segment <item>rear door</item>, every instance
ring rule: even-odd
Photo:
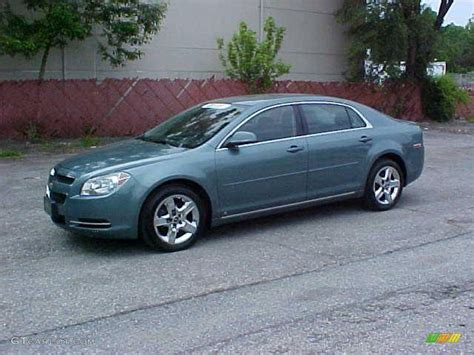
[[[297,202],[304,201],[306,197],[306,180],[308,157],[307,152],[306,138],[299,136],[302,127],[297,119],[296,110],[293,106],[288,105],[270,109],[255,116],[241,126],[238,130],[252,132],[257,136],[258,142],[240,146],[236,149],[219,148],[216,152],[216,163],[221,212],[223,216],[227,216]]]
[[[370,129],[369,125],[352,109],[343,105],[335,104],[312,103],[297,105],[306,125],[308,150],[308,199],[313,199],[347,193],[363,189],[366,170],[366,161],[371,144]]]

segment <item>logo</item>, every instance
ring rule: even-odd
[[[426,343],[436,343],[440,344],[449,343],[458,343],[462,335],[461,333],[431,333],[427,335]]]

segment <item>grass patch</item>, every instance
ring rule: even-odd
[[[124,137],[97,137],[88,135],[81,138],[66,138],[62,139],[56,138],[46,139],[44,138],[35,142],[8,140],[9,139],[0,140],[0,158],[20,158],[32,154],[40,153],[55,154],[72,154],[84,152],[86,150],[112,143],[115,143],[130,138]]]
[[[82,147],[87,148],[88,148],[100,145],[100,138],[91,136],[86,136],[81,139],[81,143]]]
[[[0,158],[19,158],[23,156],[23,153],[20,152],[15,150],[0,150]]]
[[[474,115],[466,117],[466,120],[469,122],[474,123]]]

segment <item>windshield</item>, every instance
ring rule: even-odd
[[[206,142],[243,112],[243,108],[234,105],[218,103],[196,106],[173,117],[142,135],[139,139],[152,142],[187,148],[194,148]]]

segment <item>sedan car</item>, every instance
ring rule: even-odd
[[[331,97],[296,95],[261,95],[228,98],[200,104],[175,116],[140,136],[65,160],[51,170],[43,204],[55,224],[73,232],[110,238],[142,238],[150,247],[167,251],[177,251],[189,247],[210,227],[225,223],[343,199],[361,198],[366,206],[372,210],[383,211],[393,208],[401,197],[403,188],[417,179],[423,170],[424,151],[422,130],[415,124],[395,119],[359,103]]]

